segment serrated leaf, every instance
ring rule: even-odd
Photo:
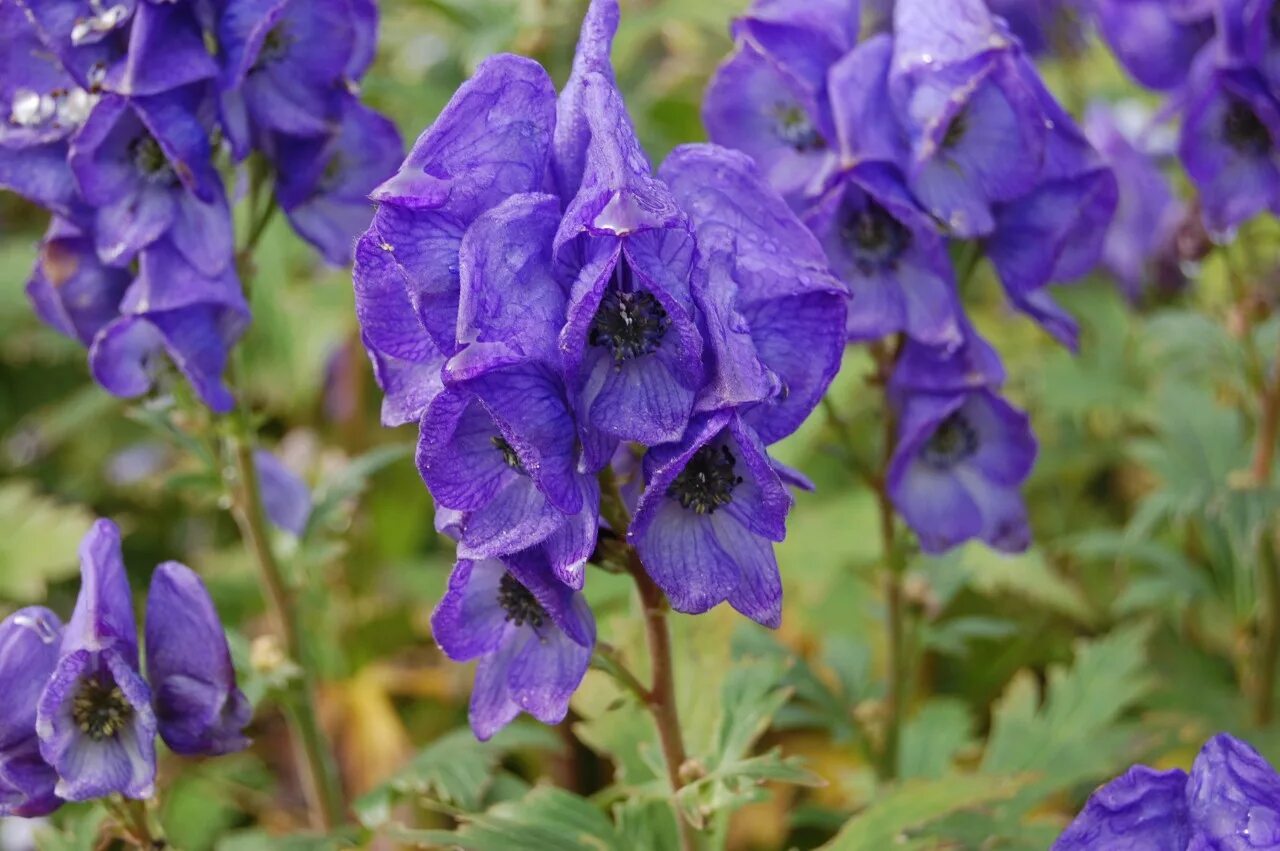
[[[59,503],[39,494],[33,485],[24,481],[0,482],[0,516],[6,519],[5,533],[0,536],[0,598],[21,603],[36,602],[44,600],[48,583],[74,576],[78,569],[77,546],[94,521],[91,515],[79,507]]]
[[[902,777],[939,778],[950,772],[955,755],[973,739],[973,721],[967,707],[961,700],[937,699],[924,704],[906,723],[903,728],[899,753],[899,769]]]
[[[397,798],[408,796],[427,797],[465,812],[478,810],[498,764],[507,753],[522,749],[554,750],[560,743],[551,729],[539,725],[517,722],[505,728],[487,742],[479,742],[468,728],[452,731],[419,752],[409,764],[386,783],[355,801],[354,809],[360,822],[371,829],[385,824],[390,819],[392,807]]]
[[[933,780],[909,780],[898,785],[862,812],[848,821],[834,839],[821,847],[822,851],[884,851],[888,849],[919,848],[926,847],[912,838],[912,833],[945,816],[958,811],[1009,798],[1021,788],[1027,778],[1009,777],[990,777],[979,780],[967,775],[953,775]]]
[[[595,851],[631,851],[633,846],[623,841],[607,816],[585,799],[555,787],[539,786],[519,801],[495,805],[483,813],[462,817],[464,825],[455,831],[425,830],[388,830],[388,836],[422,844],[426,847],[458,848],[470,851]]]
[[[945,555],[934,557],[923,556],[918,560],[923,570],[930,574],[959,572],[968,588],[987,596],[1014,595],[1083,624],[1092,624],[1096,616],[1088,601],[1079,588],[1054,571],[1040,550],[1035,547],[1022,554],[1009,555],[996,552],[975,542]]]
[[[1016,676],[996,704],[981,771],[994,775],[1039,771],[1048,789],[1062,788],[1087,779],[1105,775],[1123,759],[1123,747],[1131,732],[1116,725],[1122,714],[1148,691],[1152,684],[1146,672],[1148,627],[1142,625],[1120,629],[1096,641],[1079,643],[1072,668],[1051,667],[1042,702],[1034,676],[1026,671]]]

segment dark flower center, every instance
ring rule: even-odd
[[[731,502],[733,489],[744,480],[735,474],[735,459],[728,446],[703,446],[694,455],[668,488],[667,495],[678,500],[684,508],[693,510],[696,514],[712,514],[717,509]]]
[[[608,347],[616,364],[657,351],[670,324],[668,314],[656,297],[646,291],[635,291],[621,287],[631,277],[625,259],[620,259],[615,274],[613,284],[603,297],[589,328],[588,340],[591,345]]]
[[[826,142],[802,109],[795,105],[778,105],[774,112],[776,134],[786,145],[801,153],[822,150],[826,147]]]
[[[133,708],[126,699],[119,686],[91,677],[82,680],[72,703],[72,717],[80,731],[96,742],[117,735],[133,716]]]
[[[146,181],[165,186],[174,185],[177,181],[177,176],[171,164],[155,138],[148,134],[138,138],[131,144],[131,153],[136,168]]]
[[[256,61],[251,70],[257,71],[283,58],[288,52],[294,40],[285,24],[281,23],[268,32],[264,39]]]
[[[506,620],[518,627],[527,623],[535,629],[540,629],[548,617],[547,612],[530,591],[509,573],[505,573],[500,580],[498,595],[498,601],[506,613]]]
[[[953,149],[960,143],[968,131],[968,119],[966,111],[962,110],[952,118],[943,137],[942,144],[943,149]]]
[[[956,412],[947,417],[938,427],[926,443],[922,452],[923,460],[929,465],[939,469],[948,469],[971,456],[977,451],[979,442],[977,431],[962,413]]]
[[[890,214],[884,207],[871,200],[865,208],[847,216],[841,228],[841,233],[846,244],[850,248],[855,264],[864,275],[881,269],[892,268],[912,243],[911,231]]]
[[[491,436],[491,442],[495,448],[499,450],[506,465],[521,474],[527,474],[518,456],[512,446],[500,435]]]
[[[1272,145],[1272,139],[1269,131],[1249,105],[1244,100],[1234,99],[1227,109],[1223,122],[1223,132],[1227,143],[1237,150],[1248,154],[1259,155],[1267,153]]]

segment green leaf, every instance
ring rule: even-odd
[[[340,849],[356,847],[350,838],[331,836],[280,835],[261,830],[252,830],[232,834],[222,839],[215,845],[216,851],[336,851]]]
[[[395,801],[404,797],[426,797],[465,812],[480,810],[485,793],[492,782],[494,770],[503,757],[514,750],[531,749],[555,750],[560,744],[553,731],[541,725],[517,722],[508,726],[487,742],[477,741],[471,731],[465,728],[450,732],[419,752],[410,764],[384,785],[368,793],[355,802],[354,808],[360,822],[372,830],[389,822]]]
[[[460,816],[463,826],[456,831],[426,830],[389,830],[387,836],[429,847],[442,847],[481,851],[596,851],[632,851],[636,846],[622,839],[607,816],[585,799],[555,787],[538,786],[518,802],[501,803],[480,814]]]
[[[1054,571],[1040,550],[1036,547],[1020,555],[1001,554],[975,542],[942,556],[923,556],[917,561],[926,574],[959,574],[970,589],[987,596],[1013,595],[1083,624],[1092,624],[1096,616],[1088,601],[1079,588]]]
[[[6,519],[5,533],[0,536],[0,598],[21,603],[44,601],[48,583],[74,576],[79,568],[77,552],[80,541],[90,528],[93,518],[80,507],[61,504],[39,494],[31,483],[19,480],[0,483],[0,516]]]
[[[1124,760],[1124,748],[1131,738],[1131,730],[1117,723],[1123,713],[1151,689],[1152,683],[1147,673],[1146,643],[1150,629],[1143,625],[1120,629],[1096,641],[1079,643],[1072,668],[1051,667],[1042,704],[1035,677],[1026,671],[1016,676],[995,706],[990,736],[982,764],[982,772],[993,775],[1040,771],[1044,778],[1038,785],[1047,792],[1107,774]]]
[[[822,851],[880,851],[931,847],[911,835],[928,824],[954,812],[1009,798],[1026,782],[1026,778],[1006,777],[989,777],[976,781],[972,776],[952,775],[943,778],[930,780],[909,780],[898,785],[862,812],[848,821],[833,840],[821,847]]]
[[[927,703],[904,724],[899,754],[899,769],[903,777],[941,778],[951,770],[954,757],[960,750],[971,742],[973,733],[973,721],[966,706],[962,701],[950,699],[936,699]]]

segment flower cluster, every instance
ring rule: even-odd
[[[129,584],[121,554],[119,529],[109,521],[99,520],[81,544],[82,587],[72,617],[65,629],[56,614],[43,607],[24,608],[0,622],[0,683],[6,696],[0,716],[0,815],[38,816],[53,811],[64,801],[80,801],[115,794],[141,799],[151,796],[156,772],[155,737],[158,733],[171,750],[182,755],[218,755],[242,749],[249,744],[241,732],[251,717],[251,705],[238,689],[226,639],[213,604],[199,578],[190,569],[173,561],[160,565],[153,573],[147,603],[145,630],[146,679],[140,671],[139,647]]]
[[[1276,142],[1280,137],[1280,6],[1269,0],[1098,0],[1097,13],[1100,29],[1125,69],[1142,85],[1169,95],[1165,118],[1181,115],[1179,154],[1185,170],[1198,193],[1205,225],[1211,232],[1223,234],[1259,213],[1280,211],[1280,158]]]
[[[249,312],[236,275],[231,214],[219,162],[243,160],[253,149],[276,174],[276,200],[297,231],[334,263],[349,262],[352,244],[371,216],[365,193],[393,171],[403,152],[398,134],[388,120],[360,104],[354,85],[371,61],[377,13],[371,0],[10,0],[0,5],[0,187],[15,191],[54,213],[27,290],[42,320],[88,347],[93,377],[109,391],[128,398],[148,391],[165,354],[213,410],[226,411],[233,403],[221,379],[229,348],[246,328]]]
[[[1139,764],[1096,791],[1076,819],[1053,845],[1051,851],[1197,851],[1201,849],[1256,849],[1280,847],[1280,775],[1248,744],[1224,733],[1209,739],[1195,760],[1189,775],[1181,769],[1160,771]]]
[[[703,118],[713,141],[748,152],[822,243],[832,267],[849,287],[848,338],[855,343],[902,336],[890,385],[899,426],[888,478],[889,493],[927,551],[939,552],[974,537],[1002,550],[1020,550],[1030,541],[1019,486],[1029,473],[1037,450],[1026,417],[999,397],[1003,374],[998,359],[965,318],[948,245],[961,244],[970,253],[982,250],[995,266],[1011,303],[1068,346],[1076,345],[1077,325],[1051,298],[1046,285],[1078,279],[1096,263],[1118,198],[1115,178],[1066,112],[1047,91],[1018,37],[980,0],[897,0],[882,26],[862,33],[857,0],[804,3],[760,0],[734,26],[736,50],[718,71],[707,92]]]
[[[725,601],[762,625],[779,624],[782,588],[772,544],[783,539],[791,499],[786,486],[806,483],[770,459],[766,447],[794,431],[818,403],[837,369],[845,340],[846,289],[829,273],[821,246],[743,155],[707,144],[679,147],[655,173],[643,152],[615,83],[609,53],[620,14],[616,0],[593,0],[585,19],[571,77],[558,96],[544,68],[525,58],[504,54],[486,60],[417,142],[399,172],[373,192],[379,210],[357,249],[355,288],[363,339],[385,394],[384,423],[419,422],[418,467],[438,506],[437,525],[458,540],[458,563],[433,621],[436,640],[452,659],[481,659],[471,706],[471,725],[484,739],[523,710],[548,723],[559,722],[590,660],[596,628],[581,593],[587,562],[608,558],[623,536],[678,612],[701,613]]]

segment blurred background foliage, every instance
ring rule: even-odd
[[[681,712],[704,777],[681,792],[681,805],[733,849],[1046,848],[1092,787],[1134,761],[1185,766],[1208,733],[1222,729],[1246,736],[1274,761],[1280,757],[1280,734],[1252,723],[1245,695],[1258,598],[1253,575],[1278,494],[1246,481],[1257,412],[1249,375],[1264,367],[1280,336],[1275,307],[1280,229],[1263,221],[1192,269],[1188,288],[1134,308],[1105,279],[1088,280],[1059,292],[1086,329],[1078,358],[1008,312],[988,270],[980,270],[966,295],[981,330],[1006,356],[1013,400],[1030,410],[1042,450],[1028,494],[1036,548],[1010,559],[973,545],[943,558],[915,558],[907,578],[915,696],[902,746],[903,784],[882,787],[868,756],[883,721],[883,607],[873,572],[879,561],[873,495],[850,474],[849,455],[878,455],[877,394],[865,385],[871,364],[852,349],[826,408],[780,448],[780,459],[809,473],[819,490],[799,496],[780,555],[787,596],[783,629],[771,634],[724,610],[696,619],[675,615]],[[433,530],[430,501],[411,462],[413,429],[382,430],[376,389],[358,343],[348,270],[327,269],[277,220],[259,252],[253,326],[243,351],[254,407],[276,452],[312,485],[316,508],[303,540],[277,540],[306,589],[308,630],[325,676],[322,711],[364,830],[349,840],[378,847],[666,849],[674,842],[650,721],[601,671],[591,671],[560,730],[520,724],[482,746],[464,729],[470,670],[442,659],[427,626],[453,556]],[[224,510],[218,479],[183,450],[166,402],[124,405],[91,384],[81,349],[38,324],[21,291],[44,221],[10,196],[0,196],[0,597],[6,609],[40,600],[65,613],[74,598],[77,542],[95,514],[118,520],[137,588],[155,563],[177,557],[203,573],[232,634],[246,690],[254,699],[270,687],[270,648],[254,640],[268,631],[251,568]],[[483,57],[505,49],[537,57],[563,82],[586,0],[382,0],[381,51],[365,90],[412,141]],[[677,143],[704,139],[698,104],[707,78],[730,47],[727,25],[746,0],[634,0],[626,3],[614,60],[640,134],[656,163]],[[175,845],[188,851],[340,847],[345,841],[267,838],[295,827],[300,790],[290,779],[281,719],[264,710],[254,722],[252,752],[161,775],[170,786],[163,815]],[[1078,115],[1089,100],[1140,98],[1095,39],[1081,56],[1045,63],[1050,85]],[[625,579],[599,574],[587,586],[604,636],[642,667],[640,627]],[[98,814],[67,807],[43,848],[88,849]],[[19,848],[24,825],[6,823],[0,841]],[[840,442],[837,417],[859,437],[853,446]],[[549,785],[586,795],[594,807]]]

